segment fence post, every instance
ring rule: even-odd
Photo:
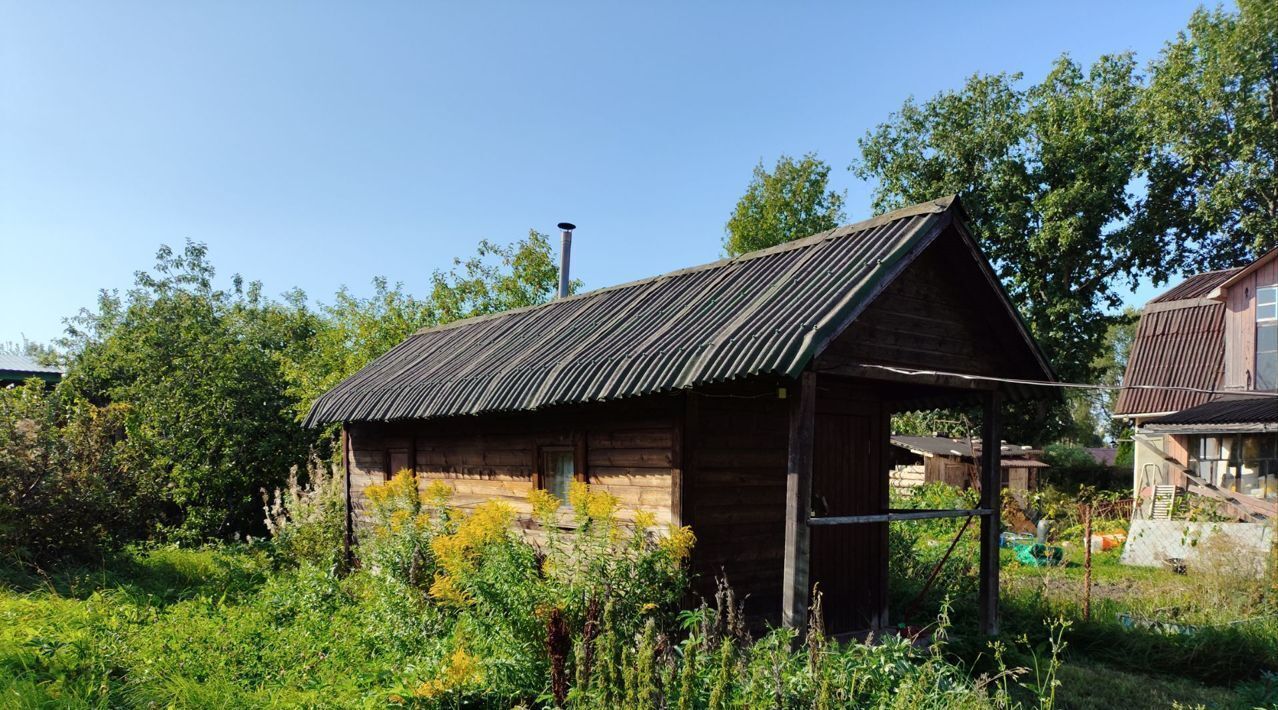
[[[1093,534],[1092,513],[1092,505],[1089,503],[1082,506],[1084,522],[1084,584],[1083,615],[1085,621],[1090,621],[1091,615],[1092,563],[1092,538]]]

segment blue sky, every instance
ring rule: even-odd
[[[273,295],[298,285],[314,299],[328,300],[342,283],[363,294],[376,274],[424,292],[430,272],[471,251],[481,237],[506,242],[566,219],[578,223],[572,270],[590,289],[712,260],[720,255],[723,223],[758,161],[815,151],[833,166],[833,186],[846,192],[850,220],[869,216],[869,187],[847,172],[859,138],[911,95],[924,99],[976,72],[1020,71],[1035,81],[1063,51],[1088,64],[1102,53],[1132,50],[1144,64],[1183,26],[1197,3],[1166,0],[1153,2],[783,3],[329,3],[313,2],[51,3],[0,1],[0,341],[48,340],[60,334],[62,318],[93,302],[99,288],[127,288],[161,243],[206,242],[219,273],[261,280]],[[1159,290],[1144,284],[1131,299],[1141,303]]]

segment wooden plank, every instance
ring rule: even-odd
[[[344,504],[345,510],[344,519],[343,558],[348,569],[352,567],[354,560],[353,552],[354,528],[354,509],[351,485],[351,469],[350,462],[351,456],[350,433],[347,425],[343,423],[340,440],[344,486]]]
[[[822,369],[822,373],[918,385],[928,385],[954,389],[981,391],[989,391],[998,387],[997,383],[980,380],[971,380],[953,376],[941,375],[902,374],[874,367],[868,367],[858,364],[837,364]]]
[[[632,486],[658,488],[665,489],[670,487],[672,479],[672,471],[664,471],[660,469],[638,469],[619,467],[592,467],[590,471],[590,480],[593,485],[606,486]]]
[[[633,429],[616,429],[590,432],[587,438],[590,447],[604,449],[667,448],[671,446],[675,436],[671,428],[661,428]]]
[[[697,479],[695,483],[697,488],[715,488],[721,486],[753,486],[776,487],[784,488],[785,484],[784,469],[775,467],[707,467],[697,466]]]
[[[684,443],[687,425],[687,409],[686,404],[684,411],[670,431],[670,444],[673,466],[670,473],[667,502],[669,506],[672,524],[676,526],[683,526],[684,469],[687,462],[684,450]]]
[[[809,532],[808,522],[810,516],[815,415],[816,375],[811,370],[801,373],[797,386],[791,389],[785,523],[785,550],[783,567],[782,604],[782,624],[803,633],[807,623],[809,588]]]
[[[810,518],[808,524],[812,526],[834,526],[854,524],[894,522],[916,520],[950,518],[990,515],[994,512],[987,508],[976,508],[972,509],[926,510],[896,510],[884,513],[874,514],[842,516],[826,516]]]
[[[980,507],[990,512],[980,518],[980,567],[978,589],[978,611],[979,625],[982,632],[989,635],[997,635],[999,627],[999,549],[1001,492],[999,486],[1001,475],[1000,459],[1001,453],[1001,430],[1000,423],[1001,398],[998,392],[990,392],[983,399],[981,477]]]
[[[592,449],[587,453],[590,466],[612,466],[642,468],[672,468],[674,463],[670,448],[652,448],[650,449]]]
[[[697,452],[695,460],[698,467],[715,468],[772,468],[779,471],[787,462],[785,450],[779,448],[775,450],[723,449],[703,449]]]

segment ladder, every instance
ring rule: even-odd
[[[1154,489],[1152,503],[1151,519],[1158,520],[1163,520],[1170,519],[1173,508],[1174,508],[1177,489],[1175,485],[1155,485]]]

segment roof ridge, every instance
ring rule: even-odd
[[[591,290],[546,302],[488,314],[483,314],[438,325],[424,327],[414,332],[411,337],[442,331],[535,310],[599,295],[603,293],[636,287],[714,268],[719,268],[735,262],[743,262],[778,253],[805,248],[813,244],[832,238],[844,238],[897,221],[922,214],[939,214],[951,208],[959,200],[955,194],[908,206],[860,221],[841,226],[777,245],[718,260]]]
[[[1159,301],[1192,281],[1206,277],[1217,276],[1236,273],[1245,268],[1240,266],[1206,271],[1188,275],[1183,277],[1174,284],[1162,290],[1156,295],[1146,302],[1146,306],[1156,303],[1161,302],[1171,303],[1179,300],[1192,300],[1190,299],[1173,299],[1169,301]],[[1228,277],[1224,279],[1227,281]]]

